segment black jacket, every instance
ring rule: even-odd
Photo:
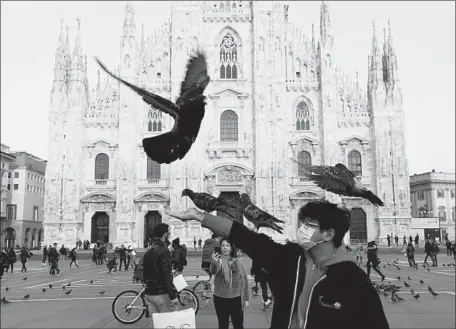
[[[171,253],[164,242],[156,238],[153,242],[151,247],[145,253],[143,261],[143,279],[147,286],[145,293],[151,295],[157,295],[168,294],[173,301],[177,296],[177,291],[173,283],[172,264],[172,257]]]
[[[314,286],[305,329],[349,328],[354,329],[388,329],[389,327],[380,299],[366,273],[353,262],[342,262],[337,264],[330,266],[326,274]],[[290,243],[283,245],[275,242],[266,235],[253,232],[240,223],[233,222],[229,234],[228,239],[245,252],[254,262],[258,261],[268,273],[268,281],[274,300],[274,305],[270,329],[283,329],[290,328],[292,316],[297,307],[299,297],[304,285],[306,259],[303,250],[298,244]],[[208,228],[223,237],[226,224],[210,215],[206,215],[202,225]],[[338,310],[336,302],[342,306]]]
[[[123,247],[122,246],[119,250],[119,257],[122,258],[126,258],[126,255],[127,249]]]

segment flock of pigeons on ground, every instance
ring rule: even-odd
[[[62,286],[62,290],[64,290],[63,295],[70,295],[72,291],[72,289],[66,290],[67,287],[71,287],[71,282],[70,282],[67,284]],[[11,303],[13,303],[6,299],[6,296],[3,296],[0,300],[1,304],[5,304],[7,305]],[[26,300],[30,299],[30,293],[28,293],[21,299]],[[47,289],[46,288],[42,288],[42,293],[46,293],[47,291]],[[48,287],[49,289],[53,289],[53,285],[49,283]],[[97,294],[101,295],[104,295],[106,291],[102,291]],[[5,292],[8,292],[10,289],[7,287],[5,287]],[[92,280],[88,283],[93,284],[94,281]],[[27,277],[25,277],[21,280],[27,280]]]
[[[416,300],[420,299],[420,294],[415,292],[415,289],[405,280],[403,280],[403,285],[395,285],[390,282],[387,284],[378,284],[373,280],[373,285],[377,292],[385,297],[389,297],[388,291],[391,293],[391,301],[394,303],[405,301],[405,299],[398,295],[398,293],[402,287],[410,288],[410,293],[412,297]],[[390,263],[389,261],[382,267],[386,269],[386,266],[394,267],[398,270],[402,270],[398,265],[398,259]],[[440,294],[434,291],[432,287],[428,285],[427,291],[434,297],[436,297]],[[429,273],[431,271],[428,264],[423,262],[422,265]],[[450,263],[448,264],[441,264],[446,267],[456,266],[456,263]],[[406,278],[409,282],[413,281],[410,275]],[[425,283],[422,279],[419,279],[419,283],[422,285]],[[414,268],[418,271],[418,264],[415,264]],[[401,277],[399,275],[396,280],[401,281]]]
[[[110,72],[97,57],[96,60],[103,70],[108,74],[137,93],[148,105],[173,117],[174,125],[170,131],[156,136],[143,139],[143,148],[147,156],[158,163],[171,163],[179,159],[183,159],[197,138],[205,112],[206,98],[203,94],[210,81],[208,73],[206,56],[203,51],[199,50],[191,56],[187,64],[185,77],[181,84],[180,93],[175,103],[171,101],[132,84]],[[364,198],[377,206],[383,206],[383,202],[374,194],[363,186],[361,182],[345,165],[339,163],[334,166],[323,165],[319,166],[305,165],[306,176],[318,186],[328,191],[341,195]],[[266,215],[251,205],[251,200],[246,197],[241,197],[246,217],[250,214],[255,216]],[[277,231],[281,232],[280,228],[272,223],[283,222],[277,219],[273,220],[271,215],[267,214],[270,220],[267,226]]]

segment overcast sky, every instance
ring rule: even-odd
[[[383,2],[365,1],[328,2],[335,40],[334,62],[352,77],[359,70],[360,81],[365,86],[367,78],[367,58],[371,48],[372,32],[372,19],[376,20],[378,39],[383,40],[383,28],[390,17],[400,73],[406,121],[406,140],[410,174],[425,172],[430,170],[455,172],[455,3],[451,1],[407,2],[395,1]],[[97,67],[92,59],[96,54],[111,67],[119,64],[120,38],[123,32],[123,25],[125,2],[38,2],[9,2],[1,1],[1,141],[16,150],[24,150],[47,159],[48,141],[48,112],[53,73],[55,51],[58,43],[59,29],[61,17],[69,26],[71,47],[73,47],[77,24],[76,17],[81,17],[82,48],[88,57],[90,90],[96,83]],[[170,2],[131,2],[135,10],[138,39],[142,22],[147,36],[151,34],[170,16]],[[289,20],[310,36],[311,24],[315,22],[318,32],[320,1],[289,2]]]

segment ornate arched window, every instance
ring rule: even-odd
[[[302,102],[299,102],[295,110],[296,112],[296,130],[310,130],[310,113],[308,105],[304,101],[300,101]]]
[[[220,45],[220,79],[237,79],[239,70],[238,63],[238,51],[236,42],[234,37],[230,34],[226,34],[223,38]]]
[[[147,158],[147,178],[148,180],[155,179],[160,179],[161,177],[161,165],[155,161],[154,161],[149,158]]]
[[[148,112],[148,131],[151,132],[161,132],[163,128],[163,113],[160,111],[154,109],[150,109]]]
[[[298,155],[298,177],[303,177],[307,174],[311,174],[311,172],[305,167],[312,164],[311,157],[310,153],[306,151],[301,151]]]
[[[234,111],[230,110],[226,110],[221,114],[220,121],[220,141],[238,141],[238,117],[236,113]]]
[[[101,153],[96,156],[95,161],[95,179],[106,180],[110,179],[109,178],[109,158],[106,154],[102,153]]]
[[[361,156],[359,152],[355,150],[354,150],[350,152],[348,156],[348,169],[352,172],[357,176],[361,176],[362,174],[362,169]]]

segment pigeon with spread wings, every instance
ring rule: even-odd
[[[180,94],[175,103],[158,95],[154,94],[136,86],[113,74],[97,59],[98,64],[111,76],[124,84],[139,94],[146,103],[159,110],[173,117],[175,123],[170,131],[160,135],[143,139],[143,147],[145,152],[149,158],[159,163],[170,163],[184,158],[197,138],[205,113],[206,97],[202,94],[211,80],[207,73],[207,63],[205,54],[199,50],[195,55],[191,57],[188,63],[185,78],[181,85]]]
[[[355,197],[360,197],[368,200],[376,206],[383,206],[383,201],[369,190],[364,187],[361,182],[345,165],[339,163],[334,166],[323,165],[319,166],[311,165],[304,165],[307,171],[304,175],[321,188],[330,192],[340,195]],[[299,162],[293,159],[294,161]]]
[[[278,223],[284,223],[284,221],[278,219],[266,212],[262,210],[253,204],[248,194],[244,193],[241,196],[242,207],[245,218],[254,224],[255,228],[259,229],[261,227],[267,227],[272,229],[282,234],[284,229],[276,224]]]
[[[232,218],[234,217],[227,211],[230,209],[236,209],[236,207],[229,204],[225,202],[221,199],[206,193],[197,193],[189,189],[184,189],[182,192],[182,197],[186,196],[189,197],[198,208],[203,210],[208,213],[215,211],[219,211],[226,214]]]

